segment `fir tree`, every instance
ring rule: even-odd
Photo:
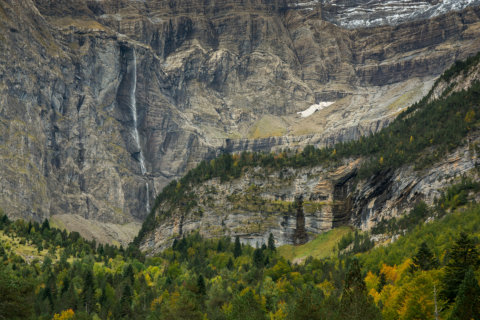
[[[133,295],[131,287],[127,284],[126,284],[123,291],[120,302],[121,314],[121,316],[126,318],[130,317],[131,314],[132,300]]]
[[[276,249],[275,245],[275,241],[274,237],[272,233],[269,234],[268,243],[268,249],[272,251],[275,251]]]
[[[418,250],[412,260],[414,265],[411,267],[415,270],[418,269],[426,271],[437,268],[439,264],[437,259],[434,256],[434,255],[427,245],[426,242],[422,242]]]
[[[253,259],[254,265],[258,268],[260,268],[264,266],[264,258],[263,251],[260,249],[256,249],[254,250]]]
[[[90,270],[85,271],[83,287],[81,298],[82,298],[83,308],[84,306],[85,310],[87,313],[92,312],[95,305],[94,287],[94,283],[92,271]]]
[[[469,268],[465,275],[465,277],[458,291],[458,294],[455,301],[455,305],[449,320],[460,320],[467,319],[480,320],[480,287],[476,279],[472,268]]]
[[[444,284],[444,289],[440,294],[450,302],[453,302],[458,292],[459,288],[465,277],[465,274],[469,268],[478,266],[479,262],[479,254],[473,241],[466,233],[462,232],[453,247],[449,257],[449,261],[445,269]]]
[[[233,253],[235,258],[236,258],[242,255],[242,251],[241,244],[239,238],[239,236],[236,236],[235,240],[234,249]]]
[[[354,259],[351,263],[345,279],[345,284],[341,300],[340,311],[341,319],[347,320],[348,319],[356,320],[373,319],[381,319],[381,315],[374,303],[372,297],[367,294],[366,285],[360,270],[360,266],[358,260]]]
[[[232,270],[234,268],[234,264],[232,258],[229,258],[229,259],[226,266],[228,270]]]
[[[130,285],[133,285],[134,283],[134,272],[133,268],[131,264],[129,264],[124,270],[123,274],[123,278],[128,281],[129,281]]]
[[[197,280],[197,284],[198,292],[200,295],[205,295],[206,291],[206,287],[204,277],[201,275],[200,274]]]
[[[386,284],[387,284],[386,279],[386,277],[384,273],[382,271],[379,276],[379,282],[377,288],[377,292],[379,292],[380,293],[383,289]]]

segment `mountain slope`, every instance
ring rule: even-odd
[[[452,177],[464,174],[476,176],[480,138],[478,121],[480,102],[480,53],[465,62],[457,63],[442,76],[428,95],[405,111],[389,126],[371,137],[321,150],[309,147],[300,152],[285,152],[277,154],[243,153],[235,156],[225,155],[208,163],[202,163],[178,182],[173,182],[160,193],[151,215],[147,219],[136,242],[145,250],[156,252],[169,245],[173,239],[194,230],[208,237],[237,236],[251,245],[266,243],[269,233],[273,233],[279,244],[302,243],[313,235],[343,225],[353,225],[368,230],[382,220],[397,216],[411,209],[419,199],[431,204]]]
[[[318,320],[327,318],[335,320],[364,319],[433,318],[436,313],[443,319],[460,314],[460,319],[474,318],[480,308],[478,301],[478,244],[476,240],[480,234],[480,207],[469,199],[466,205],[446,215],[439,205],[428,209],[428,222],[421,220],[406,233],[400,229],[394,230],[403,234],[392,244],[378,247],[356,255],[346,252],[321,259],[310,257],[300,264],[288,262],[272,243],[255,249],[228,238],[204,239],[197,232],[174,243],[172,247],[152,257],[145,257],[131,247],[126,250],[100,245],[87,241],[76,234],[69,234],[49,226],[47,221],[39,225],[19,220],[12,222],[0,215],[0,290],[0,316],[9,319],[41,318],[50,319],[108,319],[112,318],[137,319],[230,319],[282,319],[301,318]],[[24,256],[24,248],[28,248],[33,255]],[[480,186],[477,182],[475,197]]]
[[[464,58],[479,50],[480,8],[474,3],[426,20],[418,19],[370,28],[347,29],[328,20],[325,5],[310,11],[289,1],[94,1],[0,0],[0,172],[0,206],[13,218],[23,217],[39,221],[51,215],[76,214],[87,223],[121,224],[143,221],[153,204],[154,195],[172,180],[179,177],[204,159],[211,159],[223,151],[261,150],[268,151],[286,147],[297,148],[310,144],[329,145],[377,132],[406,107],[427,93],[436,77],[456,59]],[[315,104],[328,101],[336,102],[305,119],[296,114]]]

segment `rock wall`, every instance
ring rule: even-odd
[[[0,206],[12,217],[24,217],[40,220],[55,214],[76,214],[85,219],[120,224],[143,219],[155,194],[167,183],[204,159],[225,151],[260,150],[301,147],[307,144],[325,145],[353,139],[378,131],[402,110],[429,90],[435,77],[456,59],[463,58],[480,50],[480,8],[473,6],[426,20],[414,20],[401,24],[349,30],[326,20],[321,8],[306,10],[296,6],[297,2],[256,0],[244,1],[182,1],[0,0]],[[334,104],[307,118],[299,118],[296,113],[324,100],[334,100]],[[318,226],[324,224],[323,218],[316,218]],[[189,220],[184,220],[183,227],[188,229]],[[285,225],[295,225],[288,218]]]
[[[199,232],[207,238],[226,236],[234,237],[239,236],[242,242],[255,246],[266,244],[270,233],[274,235],[277,245],[304,243],[318,234],[343,225],[352,225],[367,231],[383,219],[389,219],[408,212],[420,200],[432,205],[434,201],[454,178],[463,175],[469,175],[476,177],[480,161],[473,145],[480,143],[480,135],[470,137],[470,145],[460,148],[430,168],[422,171],[417,171],[411,166],[385,172],[357,182],[354,178],[361,160],[347,162],[336,168],[324,168],[320,167],[274,171],[258,168],[251,170],[240,178],[223,184],[217,178],[195,188],[194,194],[199,203],[187,213],[183,208],[172,207],[165,203],[161,205],[157,213],[158,224],[155,231],[143,238],[141,249],[150,253],[158,252],[171,245],[173,239],[191,232]]]

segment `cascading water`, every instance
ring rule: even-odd
[[[135,49],[133,49],[133,63],[132,67],[133,81],[133,85],[131,86],[130,99],[130,108],[132,113],[133,123],[133,129],[131,133],[134,140],[139,151],[139,155],[138,160],[139,158],[141,172],[144,177],[146,174],[146,168],[142,148],[140,143],[140,139],[138,131],[137,117],[136,94],[137,75],[136,64],[136,56]],[[148,213],[150,211],[149,196],[149,186],[147,180],[146,184],[146,202],[145,206]]]
[[[139,151],[139,157],[140,167],[142,175],[146,175],[146,169],[142,149],[140,144],[140,140],[138,130],[137,120],[137,116],[136,97],[135,98],[136,90],[137,77],[136,64],[136,54],[133,48],[133,68],[132,72],[133,76],[133,85],[131,86],[130,99],[130,108],[132,113],[133,123],[133,128],[132,135]]]
[[[146,183],[146,206],[147,212],[150,212],[149,197],[149,189],[148,180]]]

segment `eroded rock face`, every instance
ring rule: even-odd
[[[239,237],[242,242],[255,246],[266,244],[270,233],[274,235],[277,245],[290,244],[301,244],[318,234],[340,226],[350,225],[365,230],[369,230],[382,220],[387,220],[409,212],[421,200],[432,206],[435,200],[456,177],[467,176],[478,179],[480,133],[475,131],[466,137],[466,142],[441,160],[425,169],[415,170],[414,165],[405,165],[395,170],[389,169],[364,179],[357,179],[357,173],[362,164],[363,159],[344,159],[341,164],[330,167],[315,166],[295,169],[291,168],[251,168],[245,171],[241,177],[230,181],[222,182],[219,178],[210,180],[194,187],[192,198],[196,200],[195,206],[188,210],[183,206],[178,207],[171,204],[168,200],[160,203],[156,212],[156,228],[141,239],[141,249],[149,253],[156,253],[170,246],[174,239],[191,232],[200,232],[204,237],[211,238],[224,236]],[[455,85],[449,87],[444,80],[438,82],[432,92],[432,96],[447,96],[456,91],[467,89],[471,83],[480,80],[480,64],[448,81]]]
[[[327,6],[306,9],[292,1],[270,0],[230,1],[115,1],[65,0],[53,2],[44,0],[0,0],[0,189],[0,206],[12,217],[26,217],[40,220],[53,214],[76,214],[88,219],[118,223],[143,219],[154,196],[168,181],[179,176],[205,158],[210,158],[223,151],[266,150],[301,147],[307,144],[326,145],[377,132],[405,107],[422,96],[430,89],[434,78],[456,59],[462,58],[480,50],[480,9],[475,6],[429,19],[364,29],[348,29],[326,16]],[[299,118],[296,114],[321,101],[336,101],[332,105],[306,118]]]
[[[251,170],[240,178],[223,184],[217,179],[209,181],[193,190],[198,203],[193,209],[187,212],[182,208],[171,207],[168,203],[162,203],[157,212],[157,228],[143,238],[141,249],[149,253],[156,253],[170,246],[175,238],[193,232],[200,232],[204,237],[213,238],[224,236],[239,237],[242,242],[255,246],[266,244],[270,233],[274,235],[277,245],[290,244],[301,244],[312,239],[315,235],[340,226],[349,225],[368,230],[384,219],[389,219],[408,212],[421,200],[432,206],[435,198],[439,198],[445,187],[456,177],[463,175],[471,175],[476,177],[476,168],[480,163],[475,149],[468,146],[460,148],[427,170],[416,171],[410,166],[381,173],[366,180],[355,181],[356,170],[361,161],[345,161],[345,165],[334,168],[324,168],[320,167],[274,171],[258,168]],[[480,136],[470,137],[471,144],[480,143]],[[304,199],[302,209],[298,207],[298,198]]]

